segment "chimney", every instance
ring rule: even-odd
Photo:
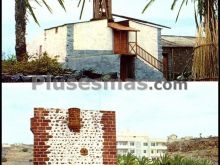
[[[68,111],[69,116],[68,119],[68,126],[70,130],[76,132],[80,132],[80,127],[81,129],[80,123],[81,119],[80,118],[80,109],[76,108],[69,108]]]

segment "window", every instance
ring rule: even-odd
[[[151,146],[155,146],[155,145],[154,141],[152,144],[151,142]]]
[[[127,141],[120,141],[119,140],[118,145],[124,145],[122,146],[127,145]]]
[[[135,151],[134,150],[130,150],[130,153],[135,153]]]
[[[144,150],[143,153],[146,153],[146,150]]]
[[[148,146],[148,143],[143,143],[143,146]]]
[[[130,142],[130,146],[134,146],[134,142]]]
[[[151,151],[152,155],[154,153],[152,149]]]

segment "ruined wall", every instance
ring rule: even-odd
[[[99,111],[81,110],[76,108],[72,108],[67,110],[61,109],[51,109],[35,108],[34,112],[34,116],[31,120],[31,129],[34,135],[34,165],[42,164],[49,165],[59,164],[59,165],[63,164],[67,165],[68,164],[81,164],[88,165],[86,164],[107,165],[116,165],[116,137],[115,116],[115,112],[109,111]]]

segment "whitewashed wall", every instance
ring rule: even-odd
[[[137,33],[138,45],[140,46],[152,55],[157,58],[158,58],[159,50],[159,39],[158,35],[159,31],[158,28],[149,26],[143,24],[137,23],[133,21],[129,21],[129,26],[136,29],[140,30],[141,31]],[[133,32],[129,32],[129,41],[131,42],[135,42],[135,33]]]
[[[56,27],[58,28],[58,32],[56,34],[55,31],[56,28],[48,29],[50,30],[45,30],[45,37],[44,48],[48,54],[49,55],[52,57],[59,56],[58,61],[60,62],[64,62],[66,57],[66,44],[67,28],[66,26],[62,26],[60,27]]]
[[[37,37],[32,40],[32,41],[27,43],[27,51],[30,56],[35,56],[39,54],[40,52],[40,47],[42,44],[42,52],[46,51],[45,50],[43,44],[44,46],[44,33],[42,33]]]
[[[73,33],[74,40],[73,44],[74,50],[112,50],[113,46],[112,47],[113,34],[112,29],[108,27],[107,22],[107,20],[97,20],[99,21],[95,21],[80,23],[74,25],[74,35]]]
[[[66,53],[66,39],[67,27],[65,26],[60,26],[62,27],[57,27],[58,29],[57,33],[55,33],[55,29],[57,28],[53,28],[46,30],[44,30],[44,33],[43,33],[36,38],[27,44],[27,52],[32,56],[40,53],[40,47],[42,44],[42,52],[47,52],[49,56],[55,58],[53,57],[58,56],[58,60],[59,62],[63,62],[65,61]]]

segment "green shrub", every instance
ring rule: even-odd
[[[23,148],[22,151],[23,152],[28,152],[28,149],[27,148]]]
[[[15,60],[17,59],[13,56],[7,59],[2,61],[2,65],[3,73],[6,73],[12,75],[19,73],[25,74],[44,75],[50,74],[55,75],[61,74],[64,71],[61,65],[57,60],[56,58],[52,58],[47,55],[47,53],[44,53],[43,55],[36,57],[26,62],[19,62]]]

